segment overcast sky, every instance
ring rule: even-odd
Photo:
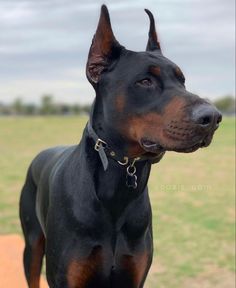
[[[141,51],[145,49],[149,24],[147,16],[144,12],[144,8],[150,9],[155,16],[158,30],[164,54],[183,69],[186,77],[186,85],[189,90],[202,96],[214,99],[226,94],[235,94],[235,25],[235,0],[122,0],[118,1],[112,0],[100,1],[80,0],[0,0],[0,102],[10,102],[19,95],[26,102],[38,103],[42,94],[48,93],[53,94],[56,100],[60,102],[73,102],[87,103],[92,101],[94,97],[94,92],[85,76],[85,66],[92,37],[95,31],[100,11],[100,7],[103,2],[108,5],[113,29],[118,41],[127,48],[136,51]]]

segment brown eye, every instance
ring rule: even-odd
[[[185,78],[183,74],[182,74],[178,76],[179,81],[183,84],[185,84]]]
[[[175,70],[175,74],[179,81],[183,84],[185,84],[185,78],[181,70],[179,69],[181,68],[176,68]]]
[[[149,87],[153,85],[153,83],[151,79],[147,78],[146,78],[144,79],[143,79],[139,81],[135,82],[139,85],[145,87]]]

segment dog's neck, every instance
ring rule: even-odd
[[[105,172],[98,152],[94,148],[95,143],[89,134],[86,127],[85,129],[79,146],[79,153],[85,157],[88,167],[91,172],[91,177],[93,177],[94,185],[95,192],[100,201],[109,209],[115,218],[119,217],[119,216],[128,204],[139,197],[146,189],[151,167],[150,161],[141,161],[136,163],[137,186],[135,189],[127,187],[127,165],[125,166],[120,165],[118,162],[111,158],[108,158],[109,164],[107,169]]]
[[[125,137],[118,132],[114,127],[116,127],[115,123],[107,123],[107,121],[105,121],[105,115],[104,117],[105,112],[103,110],[103,104],[101,99],[102,97],[101,95],[97,95],[95,100],[92,106],[92,108],[90,116],[90,121],[91,125],[95,131],[99,138],[106,142],[109,146],[110,147],[119,154],[122,155],[129,155],[129,151],[130,145]]]

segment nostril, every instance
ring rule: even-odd
[[[216,123],[219,124],[222,120],[222,115],[220,114],[217,119]]]
[[[208,129],[210,127],[214,128],[214,126],[219,126],[219,122],[221,122],[222,118],[222,116],[218,110],[213,106],[209,104],[203,104],[194,108],[192,112],[192,116],[191,118],[194,123],[202,127],[202,128],[206,128]]]
[[[200,118],[199,119],[198,124],[204,125],[205,126],[211,123],[212,119],[212,117],[208,115],[207,115],[205,116],[204,116]]]

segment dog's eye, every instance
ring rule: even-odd
[[[177,78],[181,84],[185,84],[185,78],[181,70],[179,69],[181,68],[176,68],[175,70],[175,74]]]
[[[151,87],[153,84],[152,80],[148,78],[144,78],[144,79],[137,81],[136,84],[141,86],[144,87]]]
[[[183,84],[185,84],[185,78],[183,74],[182,74],[178,75],[178,77],[179,81]]]

